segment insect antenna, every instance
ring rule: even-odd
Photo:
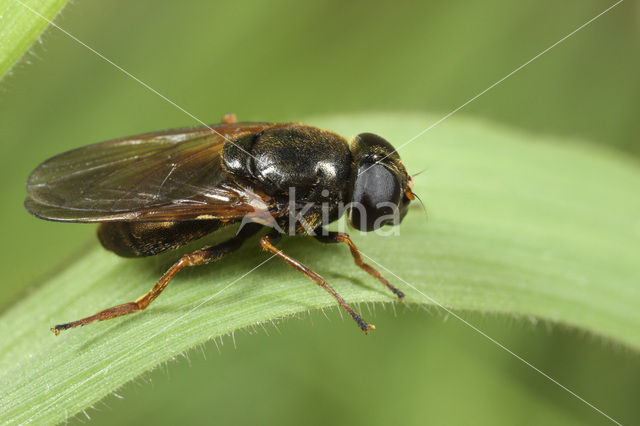
[[[412,192],[413,196],[418,199],[423,210],[425,214],[426,219],[428,222],[428,213],[425,205],[421,199],[416,193]],[[425,168],[413,174],[411,177],[412,180],[417,176],[428,170],[429,169]]]
[[[413,178],[414,178],[419,175],[428,170],[428,168],[425,168],[421,170],[410,176]]]
[[[428,220],[428,213],[424,204],[420,197],[416,194],[414,193],[413,195],[417,198],[420,203],[425,214],[426,219]]]

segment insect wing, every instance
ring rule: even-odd
[[[262,123],[234,123],[205,127],[171,130],[151,133],[99,143],[67,152],[47,160],[35,169],[28,179],[26,209],[42,219],[76,222],[136,221],[153,221],[237,218],[256,210],[268,208],[268,198],[231,178],[222,167],[221,156],[223,145],[243,134],[259,132],[271,125]]]

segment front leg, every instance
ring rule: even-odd
[[[276,230],[260,238],[260,246],[264,249],[278,256],[294,268],[301,272],[327,291],[339,304],[356,322],[363,332],[367,334],[370,329],[376,329],[374,325],[366,323],[358,313],[349,305],[345,301],[326,281],[325,279],[296,259],[279,250],[275,247],[281,236]]]
[[[382,275],[379,271],[370,265],[364,262],[358,249],[350,238],[348,234],[339,232],[329,231],[318,229],[314,236],[319,241],[325,243],[343,243],[347,244],[350,250],[356,264],[358,266],[369,274],[377,279],[386,287],[396,295],[401,302],[405,295],[405,294],[394,286],[387,280]]]

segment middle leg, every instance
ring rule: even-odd
[[[400,301],[405,297],[405,294],[394,286],[387,280],[382,275],[379,271],[370,265],[365,263],[357,247],[350,238],[348,234],[339,232],[329,231],[324,231],[323,229],[319,229],[316,233],[315,238],[319,241],[325,243],[345,243],[349,248],[356,265],[381,282],[386,287],[397,296]]]
[[[328,284],[324,278],[306,266],[296,259],[279,250],[275,246],[280,238],[280,234],[274,231],[264,236],[260,240],[260,246],[264,249],[276,255],[293,267],[311,279],[328,292],[338,303],[356,322],[362,331],[367,334],[370,329],[375,329],[375,326],[364,321],[360,315],[337,293],[335,289]]]

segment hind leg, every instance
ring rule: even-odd
[[[115,306],[101,311],[88,317],[68,323],[57,325],[50,330],[59,336],[60,331],[67,329],[85,325],[93,322],[106,320],[129,314],[143,310],[154,300],[155,300],[166,287],[174,276],[185,267],[205,264],[218,260],[228,254],[240,248],[244,241],[249,237],[257,232],[262,226],[253,224],[243,227],[240,233],[234,237],[217,245],[194,252],[183,256],[163,274],[151,290],[134,301]]]

